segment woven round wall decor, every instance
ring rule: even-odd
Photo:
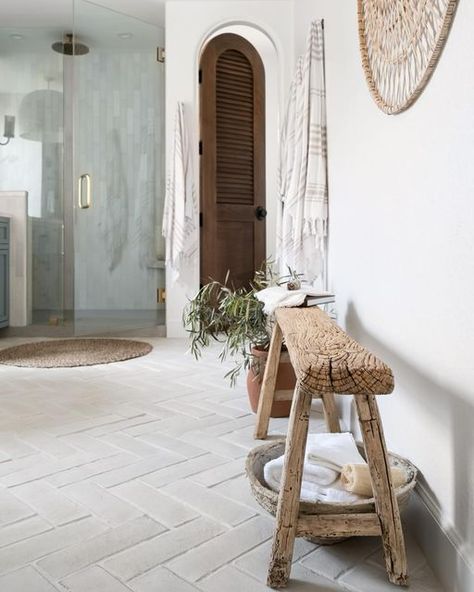
[[[458,0],[358,0],[359,39],[363,66],[371,94],[379,107],[388,114],[398,113],[408,108],[419,96],[425,87],[435,67],[444,45],[454,16]]]

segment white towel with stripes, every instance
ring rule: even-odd
[[[328,214],[327,165],[326,110],[324,67],[324,43],[322,21],[316,21],[312,23],[305,54],[299,58],[296,75],[291,86],[285,119],[283,124],[280,147],[280,195],[279,202],[277,258],[281,273],[287,273],[288,266],[299,273],[303,274],[310,283],[324,284]]]
[[[185,120],[184,105],[179,101],[177,106],[170,168],[165,199],[162,233],[166,240],[166,262],[172,273],[172,278],[175,282],[179,277],[183,265],[189,264],[197,257],[199,236],[198,231],[199,210],[194,178],[191,144]]]

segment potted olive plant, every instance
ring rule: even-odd
[[[230,357],[234,359],[235,365],[226,375],[233,386],[242,370],[247,370],[247,387],[251,409],[256,413],[269,348],[272,329],[272,321],[263,311],[264,305],[256,297],[257,292],[272,285],[279,285],[300,280],[292,273],[287,277],[279,277],[273,272],[271,264],[266,262],[262,269],[257,271],[249,289],[241,288],[235,289],[228,284],[228,277],[224,283],[212,281],[202,287],[185,309],[183,317],[184,324],[190,335],[192,353],[198,360],[204,348],[217,341],[223,345],[218,358],[223,361]],[[278,370],[276,390],[289,390],[294,388],[296,379],[287,354],[283,352]],[[289,415],[291,401],[275,401],[272,410],[272,417],[285,417]]]

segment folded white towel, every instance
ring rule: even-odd
[[[351,464],[366,464],[365,460],[360,454],[354,439],[351,433],[323,433],[321,434],[309,434],[306,450],[306,456],[307,464],[314,464],[332,469],[340,473],[344,465]]]
[[[330,474],[320,470],[326,468],[305,463],[303,472],[303,476],[300,499],[304,501],[311,502],[323,501],[324,502],[341,502],[352,503],[362,498],[345,490],[340,483],[340,479],[335,480],[328,486],[316,480],[325,474],[328,479]],[[264,478],[268,486],[274,491],[279,492],[284,461],[284,455],[268,462],[264,467]],[[337,475],[338,473],[329,469],[333,475]]]
[[[277,307],[295,307],[303,304],[307,296],[318,296],[322,295],[321,291],[311,286],[305,286],[298,290],[289,290],[283,286],[273,286],[260,291],[255,294],[258,300],[264,303],[264,312],[269,315],[273,313]]]
[[[338,473],[329,468],[308,463],[304,463],[304,469],[303,480],[309,483],[320,486],[327,486],[334,482],[338,477]],[[278,490],[280,484],[284,461],[284,455],[268,462],[264,468],[264,474],[265,480],[273,490]]]
[[[310,481],[323,486],[327,486],[333,483],[339,476],[338,472],[330,468],[323,466],[311,463],[305,462],[305,471],[308,476]]]
[[[340,479],[339,479],[329,486],[320,486],[310,482],[303,481],[300,497],[300,500],[314,503],[318,501],[322,502],[331,503],[336,502],[353,503],[364,498],[356,494],[347,491],[342,485]]]

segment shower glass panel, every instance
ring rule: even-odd
[[[73,260],[67,269],[74,269],[73,291],[75,334],[114,332],[164,325],[164,304],[158,301],[165,285],[164,268],[164,246],[161,236],[161,226],[164,192],[164,65],[157,60],[157,47],[164,45],[164,30],[84,0],[74,2],[74,42],[82,54],[73,56],[71,73],[73,126],[73,158],[70,173],[74,191],[73,209],[66,213],[67,224],[73,224]]]
[[[63,110],[64,96],[63,71],[63,56],[51,50],[52,43],[62,38],[64,31],[60,23],[44,28],[35,25],[26,14],[18,23],[0,27],[0,215],[10,216],[12,229],[11,252],[11,289],[10,326],[23,327],[33,324],[60,327],[64,324],[64,133]]]

